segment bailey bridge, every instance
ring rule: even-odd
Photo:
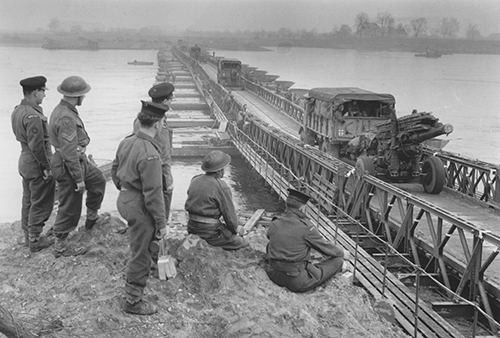
[[[206,109],[211,111],[222,125],[226,125],[234,145],[276,193],[285,199],[288,187],[302,188],[312,196],[306,212],[325,237],[341,245],[351,253],[351,262],[355,268],[355,279],[376,298],[385,298],[394,304],[396,320],[410,335],[428,337],[454,337],[461,336],[453,322],[464,318],[469,321],[473,336],[479,331],[478,323],[494,334],[499,330],[500,263],[497,257],[500,245],[500,237],[494,227],[500,222],[498,178],[495,165],[465,158],[446,152],[435,154],[442,159],[447,169],[446,189],[439,195],[428,195],[414,185],[392,185],[368,175],[360,176],[354,173],[353,167],[326,153],[299,141],[298,132],[304,113],[301,107],[258,83],[243,77],[245,90],[228,90],[216,83],[216,67],[210,63],[199,63],[175,47],[172,52],[176,59],[165,60],[167,67],[176,77],[176,97],[182,97],[182,90],[196,90],[206,101],[195,108],[184,105],[183,109]],[[241,111],[244,104],[252,117],[241,129],[233,123],[236,112]]]

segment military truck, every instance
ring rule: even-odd
[[[242,88],[241,72],[242,66],[241,61],[237,59],[226,58],[222,58],[218,60],[217,69],[217,82],[222,85],[226,87],[233,88]]]
[[[198,61],[201,61],[201,47],[200,47],[196,44],[190,48],[190,57]]]
[[[301,130],[301,138],[307,144],[318,146],[322,150],[355,166],[358,174],[369,174],[390,182],[397,183],[420,182],[426,192],[436,194],[442,190],[445,182],[445,171],[441,160],[433,155],[423,159],[423,142],[440,135],[452,133],[453,128],[450,124],[443,125],[431,113],[417,112],[400,118],[396,118],[394,95],[377,93],[358,88],[313,88],[305,96],[303,124]]]

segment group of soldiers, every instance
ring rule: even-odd
[[[100,207],[104,196],[106,180],[101,172],[87,156],[85,152],[90,139],[85,129],[84,124],[78,113],[77,107],[81,105],[91,86],[80,76],[69,76],[56,88],[64,97],[54,109],[48,121],[40,105],[45,97],[47,79],[43,75],[20,80],[24,97],[19,105],[15,107],[11,119],[13,132],[21,145],[21,154],[18,165],[19,172],[22,178],[23,192],[21,221],[26,246],[34,253],[54,244],[55,257],[85,254],[86,249],[82,247],[70,246],[67,241],[68,235],[78,224],[82,210],[83,191],[87,191],[86,203],[87,211],[85,226],[89,231],[96,224]],[[42,236],[43,228],[53,209],[57,181],[58,212],[49,236]],[[55,153],[51,152],[54,147]]]
[[[81,105],[90,87],[83,78],[76,76],[67,77],[57,89],[64,97],[52,113],[48,123],[40,105],[45,96],[47,78],[41,76],[20,80],[24,97],[12,114],[12,128],[22,148],[18,169],[23,181],[22,224],[26,244],[31,252],[37,252],[54,244],[55,257],[83,255],[87,248],[68,245],[68,234],[77,227],[81,215],[83,192],[87,191],[86,203],[87,213],[85,227],[89,232],[96,223],[104,195],[106,181],[101,172],[87,156],[85,150],[90,140],[76,107]],[[128,224],[130,254],[127,264],[123,310],[130,314],[149,315],[157,312],[157,307],[143,298],[147,278],[158,274],[157,262],[160,243],[168,235],[167,226],[173,190],[171,166],[172,131],[168,126],[165,114],[169,109],[175,87],[170,83],[162,82],[152,87],[148,93],[152,101],[141,101],[141,109],[133,123],[133,133],[122,140],[118,147],[111,171],[113,183],[120,192],[117,201],[117,209]],[[303,212],[309,197],[300,191],[289,189],[285,212],[273,219],[267,233],[266,273],[273,282],[295,292],[305,292],[321,284],[346,267],[344,261],[348,253],[323,238]],[[223,179],[226,167],[231,163],[231,156],[215,149],[206,155],[200,168],[205,172],[192,178],[184,207],[189,215],[187,232],[197,235],[211,245],[228,250],[236,250],[250,246],[243,236],[244,227],[238,225],[238,219],[229,186]],[[53,229],[42,236],[43,228],[53,209],[56,182],[59,205]],[[311,248],[328,257],[319,263],[313,263],[310,254]]]

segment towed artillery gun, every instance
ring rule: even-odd
[[[415,113],[398,119],[394,110],[395,100],[392,94],[376,93],[358,88],[313,88],[305,96],[303,123],[299,133],[304,143],[317,146],[321,150],[355,166],[359,174],[367,173],[389,182],[398,183],[421,182],[426,192],[436,194],[442,190],[445,182],[445,171],[441,160],[433,155],[423,159],[423,143],[437,136],[450,133],[454,128],[450,125],[443,125],[430,113]]]
[[[392,106],[390,112],[390,120],[377,126],[377,132],[359,136],[349,142],[348,147],[352,154],[358,154],[356,162],[356,171],[360,174],[367,173],[389,182],[398,183],[420,182],[427,193],[436,194],[441,192],[446,180],[445,170],[442,162],[438,157],[431,155],[423,160],[423,143],[428,140],[441,135],[447,135],[453,131],[452,125],[440,123],[438,118],[427,112],[416,112],[398,119]]]

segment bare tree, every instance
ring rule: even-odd
[[[479,39],[482,37],[478,27],[474,24],[469,24],[466,31],[466,38],[472,40]]]
[[[448,38],[452,38],[456,37],[460,27],[459,21],[455,18],[451,17],[452,18],[443,18],[441,22],[440,29],[440,33],[442,37]]]
[[[369,22],[369,18],[367,14],[363,12],[361,12],[357,14],[355,18],[355,22],[354,26],[357,34],[360,36],[362,36],[363,32],[368,28]]]
[[[343,24],[338,31],[337,34],[342,37],[347,37],[352,35],[352,31],[351,27],[345,24]]]
[[[413,36],[415,37],[419,37],[421,35],[425,34],[427,30],[427,22],[426,18],[422,17],[418,17],[420,18],[413,19],[410,21],[410,25],[413,32]]]
[[[388,12],[377,13],[377,17],[376,21],[381,30],[383,35],[387,35],[394,29],[394,25],[395,21],[392,15]]]

